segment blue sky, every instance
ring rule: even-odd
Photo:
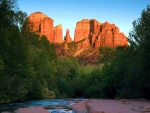
[[[61,23],[63,28],[63,35],[65,35],[67,27],[70,31],[71,38],[74,39],[74,33],[76,22],[77,22],[83,19],[95,19],[99,21],[101,23],[103,23],[107,21],[112,24],[112,23],[116,24],[119,28],[121,32],[123,32],[127,37],[129,33],[129,32],[132,28],[132,22],[136,19],[138,19],[141,15],[142,10],[146,8],[148,4],[149,6],[150,4],[150,0],[18,0],[18,5],[20,9],[21,10],[29,15],[34,12],[40,11],[50,17],[54,20],[54,26],[55,26]]]

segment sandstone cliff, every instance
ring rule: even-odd
[[[62,30],[63,32],[62,26],[61,24],[54,27],[53,24],[54,20],[49,17],[46,15],[40,12],[34,12],[36,13],[32,13],[28,18],[33,24],[34,26],[32,30],[33,31],[39,34],[40,36],[45,35],[48,39],[50,42],[55,43],[56,49],[56,53],[60,56],[67,56],[71,55],[75,56],[80,63],[85,65],[90,64],[99,65],[98,60],[97,62],[98,52],[98,48],[101,47],[108,47],[124,46],[124,45],[128,46],[128,44],[126,36],[122,33],[120,32],[118,27],[114,24],[110,24],[109,22],[101,23],[94,19],[88,20],[89,19],[84,19],[76,23],[76,26],[74,36],[74,41],[72,41],[72,38],[71,38],[69,29],[66,29],[66,35],[63,41],[63,35]],[[67,43],[62,43],[65,42]]]
[[[50,42],[55,43],[59,43],[63,42],[62,26],[61,24],[56,26],[57,27],[53,27],[53,22],[55,21],[46,15],[40,12],[36,12],[34,13],[33,13],[28,17],[29,21],[33,23],[34,26],[32,30],[39,34],[41,35],[39,36],[45,35],[48,39]]]
[[[74,37],[74,42],[79,42],[79,41],[81,42],[77,44],[80,48],[84,48],[90,46],[90,45],[96,47],[96,48],[101,47],[109,46],[110,47],[114,47],[119,46],[128,45],[127,39],[125,35],[122,33],[120,33],[119,29],[115,24],[111,24],[107,22],[103,23],[101,23],[94,19],[88,20],[89,19],[84,19],[76,23],[76,27]],[[34,24],[34,26],[32,30],[40,34],[40,36],[45,35],[51,43],[60,43],[64,42],[63,37],[62,29],[62,25],[61,24],[56,26],[57,27],[53,27],[53,22],[55,21],[46,15],[40,12],[35,12],[30,15],[28,19]],[[72,38],[70,36],[70,32],[68,28],[66,31],[65,41],[68,43],[72,42]]]
[[[44,19],[39,22],[39,30],[40,28],[39,32],[41,36],[44,35],[47,37],[50,42],[53,42],[54,38],[53,40],[53,20],[51,18],[47,17],[44,18]],[[34,22],[34,21],[33,20],[33,22]]]
[[[78,22],[77,22],[75,31],[74,40],[76,42],[80,41],[84,39],[85,40],[80,43],[81,48],[82,47],[89,47],[87,46],[91,45],[95,47],[106,47],[104,46],[114,47],[119,46],[128,45],[128,44],[126,36],[122,33],[120,33],[119,29],[115,24],[111,24],[107,22],[106,22],[102,24],[96,20],[94,19],[90,19],[92,20],[83,19],[85,20],[82,20]]]
[[[62,29],[62,25],[60,24],[58,25],[57,26],[53,28],[53,43],[62,43],[63,41],[63,36]]]

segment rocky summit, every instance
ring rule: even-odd
[[[66,29],[66,34],[63,40],[63,35],[62,30],[63,32],[62,25],[62,24],[56,25],[58,26],[53,26],[54,20],[46,15],[40,12],[34,12],[36,13],[32,13],[28,18],[29,21],[33,23],[33,26],[32,31],[38,33],[40,36],[45,35],[50,42],[55,44],[56,46],[56,51],[59,56],[65,56],[72,55],[76,57],[80,60],[78,61],[85,61],[82,59],[87,59],[86,64],[88,64],[90,60],[91,61],[92,61],[92,64],[98,61],[94,60],[91,60],[91,59],[95,58],[93,57],[94,55],[97,59],[98,53],[98,48],[101,47],[109,47],[124,46],[128,46],[128,42],[126,36],[121,32],[120,32],[118,27],[114,24],[110,24],[109,22],[101,23],[99,22],[95,19],[89,19],[91,20],[85,19],[81,20],[76,23],[76,26],[74,34],[74,42],[71,37],[69,29]],[[90,48],[92,47],[93,49]]]
[[[74,37],[74,42],[78,42],[81,41],[81,43],[77,44],[82,47],[82,48],[90,46],[97,47],[106,47],[104,46],[114,47],[119,46],[128,45],[127,39],[125,35],[119,31],[119,28],[114,24],[110,24],[109,22],[101,23],[96,20],[97,19],[93,19],[87,20],[89,19],[84,19],[76,23],[76,25]],[[70,32],[68,28],[66,31],[66,35],[63,40],[62,26],[61,24],[54,27],[53,24],[54,20],[49,17],[46,15],[40,12],[34,12],[36,13],[32,13],[28,18],[34,25],[33,29],[32,30],[39,33],[41,36],[44,35],[47,37],[50,42],[55,43],[60,43],[64,42],[64,41],[68,43],[72,42],[72,38],[70,36]],[[84,40],[82,41],[80,40]]]
[[[82,47],[86,47],[90,45],[96,47],[107,47],[105,46],[111,47],[122,46],[126,45],[127,46],[128,44],[126,36],[122,33],[120,33],[119,29],[115,24],[111,24],[108,22],[102,23],[102,24],[96,20],[95,19],[87,20],[89,19],[84,19],[76,23],[76,25],[74,41],[77,42],[81,40],[86,39],[79,45]]]
[[[33,23],[34,25],[32,29],[34,31],[40,34],[40,36],[45,35],[48,39],[50,42],[55,43],[59,43],[63,42],[62,26],[61,24],[54,27],[53,24],[54,20],[49,17],[46,15],[40,12],[37,12],[33,13],[28,17],[29,21]]]

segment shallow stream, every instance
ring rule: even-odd
[[[46,100],[35,100],[27,101],[17,102],[2,104],[0,104],[0,113],[4,112],[5,111],[10,111],[8,112],[13,113],[13,111],[18,109],[21,108],[25,108],[31,106],[35,107],[40,106],[44,107],[44,108],[52,113],[74,113],[71,109],[71,107],[70,106],[75,103],[75,101],[78,99],[69,99],[71,100],[67,99],[50,99]]]

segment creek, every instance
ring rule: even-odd
[[[0,113],[4,112],[5,111],[10,111],[8,112],[13,113],[14,110],[16,110],[20,108],[25,108],[31,106],[36,107],[40,106],[44,107],[44,108],[52,113],[74,113],[71,109],[71,107],[70,106],[76,102],[74,101],[80,100],[78,99],[49,99],[45,100],[33,100],[29,101],[15,102],[10,103],[0,104]]]

